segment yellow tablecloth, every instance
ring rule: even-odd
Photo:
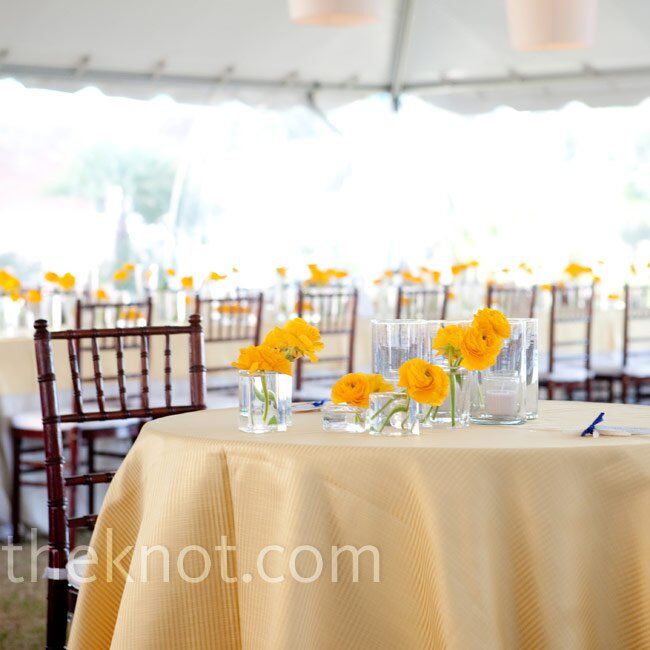
[[[87,574],[96,580],[83,586],[72,626],[70,648],[146,648],[373,649],[435,649],[483,650],[509,648],[605,649],[650,647],[650,438],[580,438],[577,434],[602,408],[598,404],[542,403],[540,420],[520,427],[481,427],[425,433],[418,438],[382,438],[359,434],[328,434],[321,431],[320,414],[296,414],[291,432],[256,436],[238,433],[235,410],[209,411],[166,418],[147,424],[119,471],[107,495],[92,542],[100,560]],[[291,577],[290,554],[302,544],[317,548],[323,560],[322,576],[309,584]],[[342,553],[338,561],[339,581],[331,582],[332,547],[376,547],[380,560],[379,582],[374,582],[371,552],[360,555],[359,582],[353,582],[351,553]],[[610,423],[649,424],[650,408],[641,406],[601,405]],[[131,545],[134,549],[123,563],[133,581],[126,581],[114,565],[112,583],[107,580],[107,560]],[[295,568],[299,575],[311,577],[318,567],[313,551],[298,552]],[[181,554],[186,575],[198,577],[208,566],[197,546],[205,548],[213,564],[207,579],[192,584],[181,579],[176,562]],[[164,582],[163,553],[159,548],[143,563],[142,548],[164,545],[171,558],[169,582]],[[261,550],[270,545],[283,546],[266,554],[264,572],[284,582],[266,583],[256,565]],[[228,558],[226,577],[238,577],[237,583],[226,583],[221,576],[220,557]],[[217,553],[223,535],[236,551]],[[145,564],[149,581],[141,581]],[[112,554],[107,550],[111,531]]]

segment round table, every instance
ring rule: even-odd
[[[322,432],[319,413],[296,414],[290,432],[254,436],[238,432],[235,410],[206,411],[165,418],[147,424],[117,474],[104,503],[91,544],[99,561],[88,570],[73,619],[70,648],[183,648],[340,649],[451,648],[459,650],[517,648],[650,648],[650,436],[582,438],[578,434],[603,409],[607,422],[641,426],[650,420],[649,407],[542,401],[538,420],[519,427],[474,426],[461,430],[426,431],[419,437],[396,438]]]

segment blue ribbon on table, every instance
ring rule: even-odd
[[[604,421],[605,417],[605,413],[601,412],[593,422],[581,433],[581,437],[584,437],[588,435],[593,435],[594,432],[597,425]]]

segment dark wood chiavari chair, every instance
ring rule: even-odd
[[[498,309],[504,313],[510,318],[533,318],[535,313],[537,294],[537,286],[527,287],[505,287],[489,284],[487,290],[486,306],[489,308],[494,308]]]
[[[76,329],[115,328],[129,329],[152,325],[153,304],[151,296],[143,300],[131,302],[122,301],[108,302],[88,302],[76,300]],[[143,422],[131,420],[83,428],[79,430],[80,441],[85,449],[88,468],[88,472],[92,473],[96,470],[97,459],[102,458],[114,459],[119,462],[126,456],[123,452],[110,449],[98,448],[97,442],[102,439],[129,438],[133,443]],[[80,378],[83,385],[94,383],[94,365],[88,363],[92,360],[93,350],[91,345],[80,346]],[[122,351],[135,350],[139,347],[138,337],[123,337],[122,342]],[[100,352],[115,350],[116,341],[112,339],[103,339],[98,342]],[[88,494],[89,498],[88,509],[94,511],[94,490],[91,486]],[[128,381],[139,378],[139,372],[126,372],[125,377]],[[118,396],[107,394],[103,399],[109,403],[118,401]],[[117,376],[104,376],[105,382],[116,382]]]
[[[203,317],[206,348],[210,349],[220,344],[237,342],[246,345],[258,345],[260,340],[264,301],[263,292],[238,292],[234,296],[219,298],[203,298],[197,294],[195,301],[195,312]],[[208,376],[234,370],[230,365],[224,366],[208,366]],[[233,386],[208,386],[208,390],[217,390]]]
[[[594,285],[569,287],[554,285],[552,291],[549,338],[548,372],[542,374],[540,383],[546,386],[549,399],[553,399],[556,387],[564,389],[569,399],[573,399],[574,391],[584,389],[589,402],[592,398],[594,373],[591,366],[591,346],[593,311]],[[583,334],[564,338],[562,330],[566,327],[584,328]]]
[[[322,336],[334,336],[347,337],[346,354],[324,357],[320,357],[320,363],[345,363],[348,374],[354,371],[354,350],[357,320],[358,290],[354,288],[338,287],[318,289],[300,287],[298,291],[297,310],[297,316],[318,327]],[[314,375],[305,376],[304,368],[305,360],[300,358],[296,363],[296,390],[300,391],[305,381],[330,379],[339,376],[336,374]]]
[[[635,286],[625,285],[625,292],[624,331],[623,347],[622,392],[622,401],[626,403],[630,387],[633,391],[633,401],[638,402],[641,396],[641,390],[644,385],[650,384],[650,286]]]
[[[62,426],[77,426],[93,422],[105,422],[133,418],[144,420],[204,409],[206,369],[204,363],[203,335],[200,315],[192,315],[188,326],[172,326],[61,331],[50,333],[45,320],[36,321],[34,335],[45,444],[45,469],[47,481],[49,526],[47,639],[47,648],[54,649],[65,648],[68,615],[74,610],[79,584],[75,584],[80,572],[68,564],[71,535],[79,528],[93,529],[98,516],[93,513],[78,517],[68,515],[66,489],[110,483],[114,472],[93,473],[82,475],[64,476]],[[172,395],[171,362],[171,336],[189,335],[190,341],[189,375],[190,395],[189,404],[174,405]],[[68,347],[69,363],[73,386],[73,406],[71,414],[59,413],[51,340],[66,340]],[[127,402],[126,375],[123,362],[123,346],[125,338],[134,336],[139,339],[141,367],[140,386],[141,405],[131,409]],[[118,373],[119,392],[118,403],[112,408],[105,398],[104,381],[99,352],[101,342],[114,341]],[[164,337],[164,405],[155,406],[150,395],[150,341],[155,337]],[[79,350],[84,341],[89,341],[93,351],[93,362],[95,370],[93,410],[86,410],[82,391]]]
[[[431,288],[426,288],[415,286],[400,286],[398,290],[396,310],[396,319],[413,319],[444,320],[446,319],[449,296],[449,288],[447,285]]]

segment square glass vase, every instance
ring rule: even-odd
[[[420,435],[420,429],[421,405],[402,392],[385,392],[370,394],[370,403],[367,416],[367,425],[369,433],[376,435],[397,436]]]
[[[463,428],[469,426],[470,420],[470,386],[471,374],[464,368],[457,368],[451,369],[444,367],[449,379],[449,392],[444,402],[438,407],[426,405],[422,405],[421,412],[422,428]]]
[[[323,430],[330,432],[364,433],[366,430],[367,409],[343,404],[339,404],[327,403],[322,410],[322,420]]]
[[[239,371],[239,430],[249,433],[266,433],[278,431],[286,431],[291,421],[291,377],[278,372],[262,372],[250,373],[246,371]]]

